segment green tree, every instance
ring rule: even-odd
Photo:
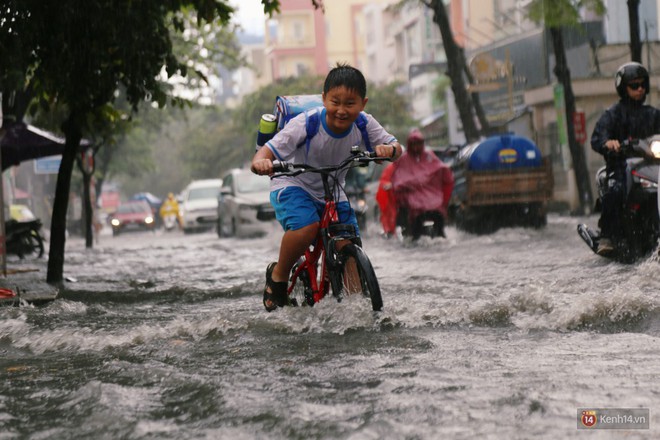
[[[87,121],[101,107],[115,101],[115,94],[120,85],[125,89],[128,102],[135,108],[144,100],[154,101],[163,107],[168,101],[167,88],[159,76],[164,67],[169,77],[175,74],[187,75],[187,67],[174,56],[170,34],[170,27],[180,32],[184,29],[181,20],[175,13],[182,10],[195,10],[200,21],[227,23],[233,10],[226,2],[211,0],[170,0],[141,2],[102,0],[64,0],[57,2],[45,2],[38,0],[13,0],[1,10],[0,20],[5,32],[11,32],[11,39],[2,39],[3,59],[11,60],[11,67],[1,70],[3,97],[6,92],[29,90],[41,98],[42,102],[56,102],[69,110],[62,129],[67,139],[58,175],[52,221],[47,282],[58,283],[62,281],[64,258],[66,215],[73,166]],[[18,46],[7,46],[6,41]]]
[[[570,73],[566,57],[562,31],[562,26],[579,26],[579,12],[581,8],[588,8],[601,15],[605,13],[605,8],[601,0],[534,0],[530,5],[529,14],[530,18],[539,23],[544,23],[551,35],[555,57],[554,73],[564,90],[564,99],[568,139],[580,203],[580,215],[588,212],[593,203],[593,198],[584,149],[576,140],[574,127],[573,116],[576,110],[575,99],[572,87]]]
[[[36,97],[44,108],[56,103],[67,109],[67,116],[61,127],[67,140],[58,175],[51,229],[51,242],[48,265],[47,281],[54,284],[62,281],[64,258],[66,215],[73,165],[91,114],[100,114],[99,108],[115,102],[117,90],[122,89],[134,111],[144,101],[156,102],[161,108],[169,103],[179,105],[183,102],[162,79],[162,71],[168,77],[179,75],[186,78],[189,65],[203,81],[206,75],[197,65],[184,62],[175,55],[170,30],[185,32],[185,18],[194,13],[198,24],[218,22],[220,30],[227,25],[234,10],[227,0],[150,0],[139,2],[128,0],[63,0],[59,2],[44,2],[40,0],[5,0],[0,11],[0,58],[4,61],[0,66],[0,91],[3,101],[3,119],[21,121],[31,100]],[[281,0],[261,0],[267,15],[278,10]],[[313,4],[320,8],[321,1],[312,0]]]
[[[176,85],[172,90],[172,94],[179,96],[193,102],[199,102],[209,104],[213,102],[215,91],[212,85],[212,79],[216,74],[216,68],[219,64],[230,70],[246,65],[246,61],[241,54],[241,47],[236,37],[237,25],[230,23],[225,23],[217,20],[207,23],[200,19],[194,11],[184,10],[176,13],[177,20],[181,22],[183,31],[179,32],[171,28],[170,33],[174,53],[183,65],[187,66],[196,74],[177,77]]]
[[[189,124],[189,133],[185,147],[180,150],[180,158],[190,179],[217,178],[226,170],[233,167],[239,167],[251,158],[251,153],[254,149],[254,142],[251,149],[245,146],[249,143],[245,136],[238,132],[233,125],[233,115],[231,111],[223,108],[215,107],[206,107],[195,113]],[[252,137],[254,141],[255,132]]]
[[[367,105],[365,111],[372,114],[388,131],[399,139],[401,143],[405,143],[408,133],[418,122],[411,117],[411,104],[408,97],[399,92],[403,87],[403,83],[398,82],[382,85],[368,84],[368,96],[369,100]]]

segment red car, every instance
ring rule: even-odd
[[[113,231],[113,235],[117,235],[122,232],[133,230],[151,231],[155,230],[155,217],[150,206],[146,201],[138,200],[134,200],[120,204],[117,210],[110,217],[110,222]]]

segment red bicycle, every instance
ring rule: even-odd
[[[277,161],[272,162],[275,172],[271,178],[282,176],[293,176],[305,173],[317,173],[321,175],[325,194],[325,207],[321,218],[319,231],[314,243],[306,251],[292,269],[287,290],[291,304],[295,306],[312,306],[327,296],[331,287],[333,295],[339,302],[349,295],[359,294],[370,300],[373,311],[381,311],[383,306],[382,296],[376,275],[370,260],[362,248],[362,242],[354,225],[339,223],[335,195],[339,193],[338,175],[343,170],[353,166],[366,166],[368,162],[387,159],[376,157],[374,153],[360,151],[358,147],[353,147],[351,155],[337,166],[314,167],[304,164],[295,164]]]

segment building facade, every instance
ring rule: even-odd
[[[394,0],[348,0],[324,2],[324,10],[315,9],[310,0],[282,0],[279,13],[267,21],[265,37],[266,71],[264,77],[274,81],[282,78],[307,74],[323,76],[337,63],[348,63],[362,70],[367,67],[367,29],[368,23],[365,19],[365,8],[374,6],[391,4]]]
[[[325,19],[321,10],[315,9],[309,0],[283,0],[280,6],[280,13],[267,21],[265,36],[265,63],[263,77],[271,82],[283,78],[308,74],[315,75],[324,75],[328,70],[328,62],[325,27]]]
[[[438,120],[444,120],[452,143],[461,143],[461,126],[450,91],[444,101],[438,98],[438,83],[446,79],[446,57],[438,26],[433,20],[433,12],[421,2],[400,3],[396,0],[369,1],[349,0],[325,2],[325,14],[314,8],[309,0],[283,0],[280,14],[267,21],[263,81],[267,83],[282,77],[306,74],[324,75],[335,62],[349,62],[362,70],[369,80],[382,84],[394,81],[403,82],[401,90],[409,95],[412,105],[411,114],[423,125],[438,126]],[[555,104],[556,86],[554,52],[548,33],[540,26],[526,18],[530,0],[445,0],[455,40],[464,48],[468,67],[479,83],[472,87],[483,105],[490,123],[501,130],[514,129],[532,138],[546,155],[552,159],[556,185],[555,198],[573,210],[577,205],[577,198],[567,146],[559,144],[558,119],[563,117]],[[564,41],[578,108],[585,113],[587,134],[591,134],[595,122],[602,111],[618,99],[611,79],[619,65],[630,60],[627,1],[604,0],[609,12],[602,18],[583,10],[581,28],[564,30]],[[641,36],[644,43],[643,60],[652,73],[654,86],[658,85],[655,74],[660,72],[657,43],[660,38],[658,0],[641,0],[639,9]],[[602,163],[602,158],[591,151],[587,141],[584,146],[591,175]],[[648,100],[658,106],[655,90]]]

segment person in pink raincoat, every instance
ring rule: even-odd
[[[385,237],[389,238],[395,233],[396,225],[396,220],[397,210],[396,201],[392,187],[391,179],[394,168],[394,163],[390,163],[383,171],[379,180],[379,186],[376,195],[376,200],[379,206],[381,223]]]
[[[454,184],[453,174],[448,166],[441,161],[434,153],[425,149],[424,136],[418,129],[412,129],[407,139],[407,148],[403,155],[393,164],[392,183],[398,208],[398,224],[402,225],[405,235],[411,235],[414,240],[420,237],[424,220],[433,220],[435,235],[444,236],[444,226],[449,202]]]

